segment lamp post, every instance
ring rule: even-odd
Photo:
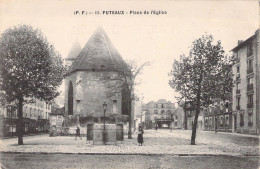
[[[113,111],[113,115],[115,120],[115,124],[117,124],[117,119],[116,121],[117,117],[117,100],[115,99],[113,99],[113,109],[112,107]]]
[[[106,135],[105,122],[105,114],[107,107],[107,103],[105,102],[103,103],[104,115],[104,125],[103,130],[104,128],[103,135],[103,143],[106,144]]]

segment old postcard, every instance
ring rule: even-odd
[[[259,1],[255,0],[240,1],[180,0],[124,1],[44,0],[0,0],[0,164],[1,168],[141,168],[250,168],[259,168],[260,95],[259,20]]]

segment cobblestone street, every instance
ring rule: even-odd
[[[17,145],[17,138],[7,139],[1,140],[1,152],[10,152],[51,153],[78,153],[87,154],[91,153],[96,154],[157,154],[180,155],[215,155],[250,156],[259,155],[259,136],[237,134],[233,133],[218,133],[203,131],[197,131],[196,145],[190,145],[191,130],[175,130],[171,131],[164,129],[156,131],[154,130],[144,130],[144,146],[138,146],[136,138],[136,134],[133,135],[133,139],[127,139],[127,135],[123,143],[117,143],[117,145],[93,145],[93,143],[88,141],[84,138],[75,140],[75,138],[62,136],[54,137],[49,137],[49,135],[44,135],[24,137],[24,145],[20,146]]]

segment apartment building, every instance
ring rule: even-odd
[[[259,79],[260,81],[260,76],[259,63],[260,65],[259,56],[259,30],[257,30],[254,35],[253,35],[244,41],[238,41],[238,45],[232,50],[235,58],[235,62],[232,68],[234,82],[233,93],[232,120],[233,126],[232,128],[233,132],[252,134],[259,134],[259,116],[260,108],[259,110],[260,98],[260,84]]]
[[[51,104],[44,101],[43,101],[36,99],[36,102],[31,104],[27,104],[23,106],[23,128],[24,134],[27,134],[41,132],[47,132],[49,129],[49,115],[51,112]],[[18,109],[12,104],[10,104],[3,108],[2,111],[3,118],[2,123],[2,132],[3,136],[14,136],[18,133],[16,133],[16,128],[18,124]]]
[[[145,127],[148,128],[154,128],[155,124],[158,124],[158,128],[169,128],[172,124],[174,128],[182,128],[182,112],[176,110],[174,103],[167,101],[164,99],[159,99],[158,101],[154,102],[153,101],[146,104],[142,105],[142,111],[145,111]]]

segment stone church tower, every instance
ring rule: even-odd
[[[76,41],[75,41],[66,59],[65,60],[65,67],[68,69],[72,64],[81,51],[82,49],[80,45],[78,40]]]
[[[106,73],[114,73],[118,63],[125,63],[120,55],[111,42],[102,28],[98,28],[95,32],[73,61],[65,76],[65,120],[65,125],[69,126],[78,125],[79,121],[81,126],[85,126],[90,121],[101,122],[104,117],[103,103],[106,102],[107,104],[106,117],[107,121],[125,121],[128,119],[129,109],[129,102],[125,100],[129,97],[129,93],[122,89],[122,92],[113,96],[108,96],[107,93],[108,88],[105,84],[100,82],[99,76]],[[80,47],[76,47],[76,53],[78,48]]]

